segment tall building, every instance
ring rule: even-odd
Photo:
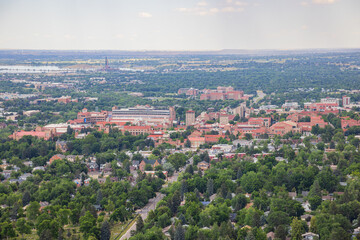
[[[195,122],[195,112],[191,110],[190,110],[186,112],[186,125],[189,126],[194,124]]]
[[[169,107],[170,115],[170,120],[172,124],[176,119],[176,112],[174,108],[175,107]]]
[[[242,104],[234,109],[233,110],[233,114],[236,115],[238,114],[240,118],[245,117],[246,108],[246,104],[244,103],[242,103]]]
[[[350,105],[350,97],[344,96],[342,98],[343,106],[347,106]]]

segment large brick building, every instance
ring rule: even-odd
[[[298,133],[301,131],[297,123],[290,121],[283,121],[285,122],[280,122],[276,123],[269,128],[269,134],[274,135],[278,135],[282,136],[290,132],[297,133]]]
[[[106,120],[108,116],[108,112],[107,111],[95,112],[88,112],[88,111],[85,107],[82,111],[77,114],[77,119],[85,123],[90,123],[94,124],[97,122],[102,122],[106,121]]]
[[[200,97],[200,100],[224,100],[228,99],[235,100],[239,100],[244,96],[244,92],[242,91],[235,91],[233,87],[217,87],[217,89],[215,90],[210,90],[208,89],[204,90],[204,95],[203,93]]]
[[[130,134],[135,136],[143,134],[150,134],[154,131],[153,130],[151,126],[124,126],[123,131],[124,132],[129,132]]]

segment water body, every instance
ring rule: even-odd
[[[67,69],[63,68],[60,68],[56,66],[34,66],[18,65],[14,65],[10,66],[0,65],[0,73],[40,73],[59,72],[73,72],[74,70]]]

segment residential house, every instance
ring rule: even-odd
[[[200,162],[197,164],[198,169],[202,171],[204,171],[210,168],[210,164],[204,161]]]
[[[53,161],[57,160],[61,160],[65,158],[66,157],[62,154],[57,154],[53,156],[52,156],[49,161],[50,166],[51,165]]]
[[[150,164],[153,169],[155,169],[156,166],[160,165],[160,164],[159,160],[153,160],[145,159],[141,161],[139,165],[139,167],[140,171],[144,172],[145,170],[146,165],[149,164]]]
[[[56,143],[56,149],[64,153],[67,151],[67,142],[65,141],[59,141],[59,139]]]
[[[98,170],[99,167],[97,163],[95,162],[90,162],[86,163],[86,165],[88,169],[89,172],[92,172]]]
[[[314,233],[308,232],[304,234],[302,234],[302,239],[305,240],[317,240],[319,239],[319,235]]]

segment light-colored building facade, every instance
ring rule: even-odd
[[[195,112],[191,110],[190,110],[186,112],[186,125],[189,126],[195,124]]]

